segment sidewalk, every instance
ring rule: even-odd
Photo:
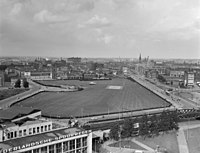
[[[151,148],[137,141],[133,138],[131,141],[135,143],[143,148],[148,149],[146,150],[141,150],[126,148],[112,147],[108,146],[113,143],[115,143],[115,141],[108,141],[104,143],[102,147],[106,149],[108,152],[109,153],[135,153],[135,151],[141,151],[141,153],[155,153],[155,151]]]
[[[177,131],[177,135],[178,133],[177,138],[179,146],[179,152],[182,153],[190,153],[188,147],[187,140],[185,136],[184,130],[196,128],[200,127],[200,123],[199,125],[197,121],[193,121],[195,122],[185,123],[180,123],[180,128],[178,132]]]
[[[182,153],[189,153],[188,147],[187,144],[185,137],[184,130],[183,129],[179,129],[177,138],[179,146],[179,152]]]

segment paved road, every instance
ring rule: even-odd
[[[37,84],[31,81],[29,81],[30,90],[27,91],[20,94],[18,94],[14,96],[4,99],[0,101],[0,107],[4,109],[5,108],[9,107],[11,104],[16,102],[23,98],[27,97],[33,94],[41,91],[42,90],[40,85]]]
[[[193,108],[197,108],[197,107],[196,103],[194,103],[190,101],[177,96],[173,94],[170,94],[169,96],[165,94],[165,91],[154,84],[151,83],[147,81],[143,78],[140,76],[132,75],[131,77],[137,81],[139,83],[155,93],[156,94],[162,97],[174,105],[177,109],[185,108],[189,109],[188,108],[192,109]]]

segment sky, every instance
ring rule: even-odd
[[[138,58],[141,52],[142,57],[159,58],[173,58],[196,59],[200,58],[200,0],[0,0],[0,56],[34,56],[57,57],[104,57]]]

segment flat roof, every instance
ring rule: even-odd
[[[16,117],[20,115],[27,115],[35,111],[41,111],[41,110],[29,107],[13,106],[12,107],[8,107],[10,108],[4,110],[0,110],[0,119],[6,119],[10,120],[15,118]]]
[[[56,130],[45,132],[47,133],[43,133],[29,136],[15,139],[5,141],[0,143],[1,148],[5,150],[6,149],[22,146],[28,144],[39,142],[46,140],[52,140],[47,142],[49,142],[58,140],[60,137],[60,139],[65,138],[64,136],[68,137],[72,137],[81,132],[84,132],[80,134],[88,133],[91,131],[86,131],[80,128],[76,128],[74,127],[72,128],[64,128]]]

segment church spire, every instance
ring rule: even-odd
[[[142,59],[141,58],[141,52],[139,58],[139,62],[140,64]]]

